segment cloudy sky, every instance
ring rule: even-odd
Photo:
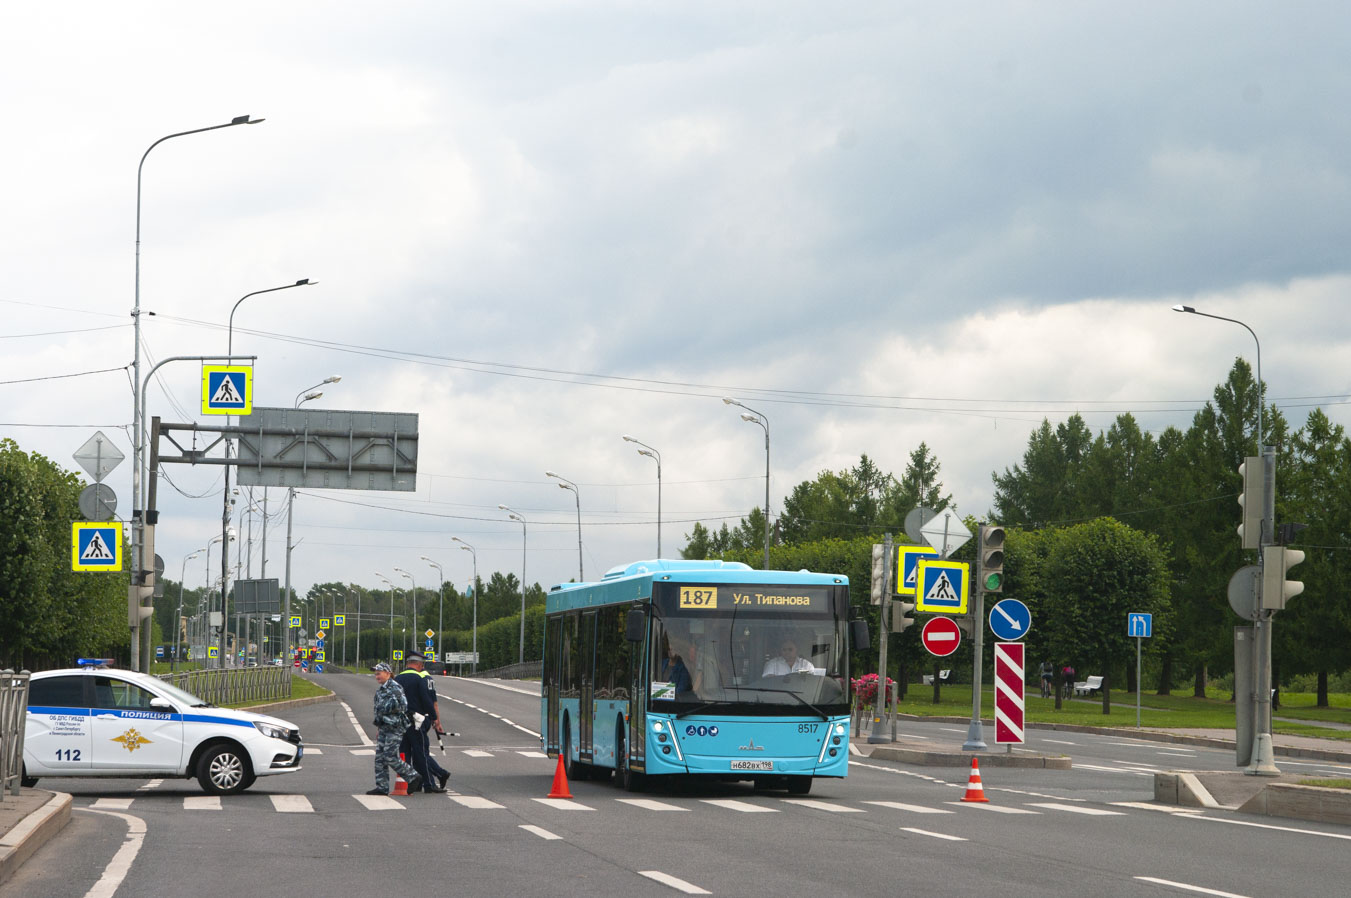
[[[1247,322],[1260,336],[1268,390],[1297,425],[1315,404],[1347,424],[1351,221],[1351,12],[1342,3],[1079,3],[559,2],[392,3],[242,2],[221,9],[178,3],[28,5],[8,11],[0,42],[4,215],[0,216],[0,435],[74,470],[73,452],[99,428],[130,457],[137,164],[157,138],[250,114],[266,122],[167,140],[145,160],[140,234],[144,361],[224,353],[229,310],[242,295],[310,277],[319,284],[248,299],[235,314],[235,351],[256,355],[256,404],[289,407],[307,387],[340,373],[309,406],[418,413],[421,445],[416,493],[304,490],[295,505],[295,585],[338,579],[375,587],[398,566],[434,586],[430,557],[462,588],[472,561],[451,536],[476,546],[480,573],[521,570],[523,530],[496,507],[504,502],[527,518],[526,579],[548,585],[577,576],[577,506],[545,469],[579,484],[586,576],[656,553],[656,465],[620,439],[627,432],[663,453],[663,553],[676,556],[695,520],[717,528],[764,502],[764,433],[719,400],[732,395],[770,419],[773,511],[796,483],[869,456],[897,475],[921,440],[934,450],[961,512],[982,515],[991,507],[991,473],[1018,462],[1032,428],[1079,411],[1097,431],[1128,410],[1150,431],[1185,425],[1253,339],[1241,327],[1169,311],[1176,302]],[[221,468],[175,466],[161,490],[158,550],[176,580],[186,557],[220,531]],[[197,363],[169,363],[147,393],[150,415],[201,422]],[[281,516],[268,531],[268,576],[282,576]],[[130,462],[107,478],[129,514]],[[186,572],[190,586],[207,580],[202,556]]]

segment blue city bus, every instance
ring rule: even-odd
[[[630,791],[671,778],[705,775],[725,780],[752,780],[757,788],[784,788],[794,794],[808,794],[815,777],[845,777],[848,767],[850,724],[849,649],[868,647],[866,623],[851,619],[847,577],[832,574],[755,570],[740,562],[653,560],[613,568],[601,581],[556,585],[547,596],[542,676],[541,739],[550,758],[562,757],[570,780],[607,777],[614,770],[617,785]]]

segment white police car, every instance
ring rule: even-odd
[[[250,712],[216,707],[155,677],[130,671],[88,667],[37,672],[30,679],[24,747],[23,784],[31,787],[39,777],[196,777],[207,794],[232,795],[250,787],[257,777],[299,770],[303,747],[298,727],[286,721]]]

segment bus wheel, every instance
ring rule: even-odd
[[[809,794],[813,783],[813,778],[809,776],[792,776],[788,778],[786,787],[789,794],[796,795],[804,795]]]
[[[562,744],[560,750],[564,761],[566,774],[568,781],[583,781],[588,779],[589,768],[578,760],[573,759],[571,749],[571,738],[569,721],[565,718],[563,722],[563,731]]]
[[[626,792],[637,792],[642,791],[642,775],[632,771],[629,766],[629,760],[625,742],[623,725],[622,724],[617,728],[616,741],[616,765],[615,774],[616,784]]]

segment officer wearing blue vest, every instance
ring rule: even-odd
[[[408,659],[406,668],[394,678],[403,689],[408,701],[408,712],[410,716],[421,715],[423,722],[436,719],[437,711],[435,694],[430,685],[430,679],[423,669],[423,657],[413,653]],[[403,737],[401,749],[421,778],[425,792],[445,792],[444,782],[448,775],[443,769],[434,779],[429,770],[428,744],[423,727],[414,722],[409,727]]]

